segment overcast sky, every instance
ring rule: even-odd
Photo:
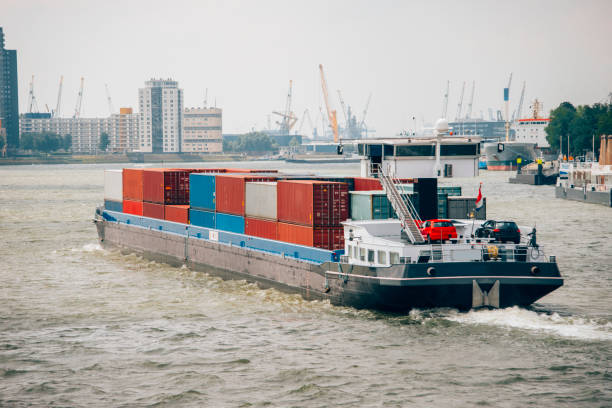
[[[55,108],[60,75],[64,75],[61,116],[73,115],[81,75],[85,78],[82,117],[107,116],[109,112],[104,85],[109,86],[114,107],[137,106],[138,89],[150,78],[174,78],[184,90],[186,107],[203,106],[204,90],[209,88],[209,101],[224,109],[224,132],[245,131],[266,127],[269,112],[284,108],[289,79],[293,80],[293,110],[300,118],[305,108],[320,123],[319,107],[323,105],[318,65],[323,63],[333,104],[342,118],[337,89],[360,118],[370,91],[372,98],[366,121],[378,136],[388,136],[414,127],[412,116],[430,123],[440,116],[446,80],[451,81],[448,111],[451,119],[455,117],[462,81],[477,81],[472,116],[488,115],[488,108],[501,109],[502,92],[511,71],[514,75],[511,90],[511,112],[518,103],[522,81],[527,83],[523,113],[533,98],[538,97],[547,111],[566,99],[575,104],[589,104],[605,100],[612,89],[612,1],[360,1],[265,1],[175,1],[0,0],[0,25],[4,28],[6,48],[18,50],[19,99],[20,112],[26,112],[30,77],[35,74],[35,94],[41,111]],[[471,90],[466,86],[464,113]]]

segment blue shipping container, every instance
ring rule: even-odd
[[[216,207],[215,193],[216,179],[214,174],[190,173],[190,207],[215,211]]]
[[[214,211],[210,211],[190,209],[189,212],[189,219],[191,225],[199,226],[209,228],[216,228],[216,215]]]
[[[232,215],[223,213],[216,213],[216,228],[220,230],[232,232],[242,234],[244,234],[245,230],[245,221],[243,216]]]
[[[104,205],[105,209],[112,211],[121,212],[123,212],[123,203],[120,201],[104,200]]]

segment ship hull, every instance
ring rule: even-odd
[[[517,159],[521,158],[523,166],[532,162],[536,159],[535,149],[535,145],[531,143],[513,142],[498,142],[494,143],[487,143],[484,145],[484,149],[487,161],[487,169],[494,171],[512,171],[517,170]]]
[[[383,268],[374,268],[331,262],[317,264],[287,257],[222,244],[199,238],[109,221],[97,216],[95,220],[100,242],[105,247],[113,247],[125,252],[137,253],[145,258],[177,266],[185,265],[193,270],[206,272],[227,279],[241,279],[256,283],[263,288],[273,287],[285,292],[298,293],[307,300],[326,299],[335,305],[401,312],[416,308],[450,307],[464,310],[481,306],[505,307],[517,305],[526,306],[559,287],[563,284],[556,263],[512,262],[484,262],[404,264]],[[490,302],[486,300],[493,291],[496,281],[498,289]],[[530,271],[534,266],[539,269],[536,277]],[[475,292],[480,291],[481,296],[475,300]],[[436,274],[430,275],[432,266]]]

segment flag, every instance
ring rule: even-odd
[[[479,187],[479,190],[478,195],[476,201],[476,211],[480,210],[482,208],[483,204],[483,198],[481,190],[482,184],[482,182]]]

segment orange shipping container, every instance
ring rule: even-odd
[[[335,182],[312,180],[283,180],[277,182],[277,217],[279,221],[314,226],[337,226],[349,217],[349,203],[348,184]]]
[[[278,240],[278,224],[276,221],[259,219],[257,218],[245,218],[245,234],[258,237],[269,239]]]
[[[143,169],[129,169],[123,168],[123,199],[126,200],[139,201],[143,201]]]
[[[143,216],[143,201],[123,200],[123,212],[127,214],[137,215],[139,216]]]
[[[320,227],[315,227],[278,222],[278,239],[282,241],[307,246],[320,248],[329,250],[344,249],[344,232],[343,227],[334,226]]]
[[[143,216],[151,218],[162,219],[163,221],[164,217],[164,205],[155,203],[144,202],[142,203],[143,207]]]
[[[190,223],[189,222],[189,211],[190,205],[166,205],[164,213],[165,220],[186,224]]]

